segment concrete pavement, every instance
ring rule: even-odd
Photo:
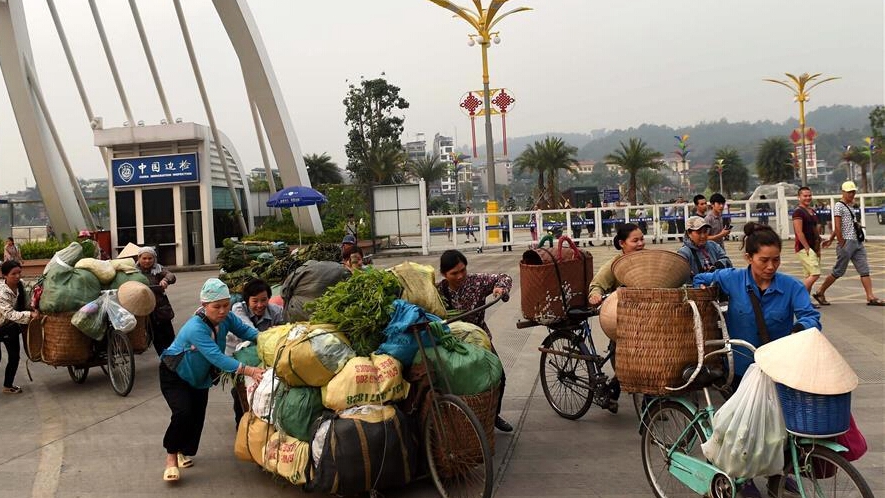
[[[200,451],[194,467],[182,471],[183,481],[172,487],[161,481],[164,453],[161,442],[170,414],[158,388],[156,355],[151,350],[136,358],[136,381],[132,393],[124,399],[115,395],[100,370],[94,368],[85,384],[75,385],[64,370],[41,364],[28,365],[35,380],[28,382],[24,361],[16,380],[26,391],[18,396],[0,395],[0,497],[37,497],[184,496],[205,497],[236,496],[275,497],[301,494],[295,488],[249,464],[237,461],[233,455],[234,428],[230,397],[226,389],[213,389]],[[479,254],[467,253],[470,271],[507,272],[516,278],[512,299],[489,310],[487,318],[509,377],[503,415],[518,428],[513,434],[498,434],[495,462],[497,483],[496,497],[549,496],[648,497],[651,493],[641,467],[636,416],[627,405],[615,416],[594,406],[581,420],[571,421],[558,417],[547,404],[538,382],[539,353],[536,349],[547,332],[541,328],[517,330],[513,325],[519,316],[518,262],[522,247],[510,253],[490,252]],[[860,283],[852,268],[827,294],[833,305],[822,309],[824,331],[854,367],[863,381],[853,396],[853,412],[870,445],[869,453],[856,464],[878,495],[885,496],[885,357],[885,308],[865,307]],[[215,272],[180,273],[178,283],[169,289],[178,327],[196,306],[199,286]],[[885,245],[869,244],[874,284],[880,297],[885,297]],[[385,496],[437,496],[427,479],[403,489],[384,491]],[[616,254],[611,246],[591,248],[597,268]],[[786,250],[781,271],[798,276],[799,264]],[[386,267],[400,262],[404,257],[389,257],[377,256],[376,265]],[[438,256],[411,256],[407,259],[437,266]],[[607,343],[594,320],[597,347]],[[835,259],[831,250],[824,256],[824,273]],[[737,243],[729,243],[729,254],[738,254]],[[675,249],[676,244],[668,244],[656,247]]]

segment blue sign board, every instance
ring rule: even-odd
[[[112,159],[112,186],[122,188],[148,185],[169,184],[199,181],[199,166],[196,152],[187,154],[180,154],[116,159]]]
[[[603,202],[608,203],[614,203],[620,201],[620,195],[619,190],[615,189],[604,189],[603,194]]]

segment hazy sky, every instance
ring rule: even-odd
[[[885,46],[883,0],[606,0],[511,0],[506,8],[528,6],[535,10],[510,16],[499,24],[502,42],[490,48],[491,86],[508,88],[518,101],[507,123],[509,136],[549,132],[579,132],[635,126],[644,122],[677,126],[726,118],[731,121],[768,119],[781,121],[799,112],[786,89],[760,80],[789,73],[818,72],[843,78],[815,89],[807,110],[834,104],[883,104]],[[404,142],[419,132],[456,134],[459,145],[469,144],[469,121],[457,105],[464,92],[481,88],[480,48],[467,46],[468,25],[427,0],[253,0],[248,3],[259,26],[304,153],[329,153],[342,169],[346,164],[343,100],[348,82],[385,75],[409,102]],[[210,0],[182,1],[219,127],[233,140],[248,169],[262,166],[237,60]],[[42,0],[25,0],[31,42],[43,91],[78,177],[103,177],[104,170],[47,7]],[[174,116],[206,124],[205,116],[170,0],[138,1]],[[86,0],[56,1],[94,110],[109,128],[125,120]],[[163,116],[126,0],[97,0],[137,120],[156,125]],[[34,183],[5,90],[0,92],[0,194]],[[496,140],[500,140],[499,121],[494,121]]]

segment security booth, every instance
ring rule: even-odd
[[[208,127],[194,123],[176,123],[170,124],[93,130],[95,145],[102,148],[108,170],[110,225],[112,248],[115,255],[129,242],[157,247],[159,262],[164,265],[196,265],[214,262],[225,238],[242,236],[218,150]],[[230,180],[237,195],[249,230],[253,230],[248,181],[238,155],[229,140],[222,134],[221,150],[224,155]]]

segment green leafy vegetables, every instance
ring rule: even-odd
[[[351,277],[329,288],[323,295],[307,305],[308,310],[312,310],[311,323],[333,323],[347,336],[355,353],[359,356],[367,356],[378,348],[385,338],[383,332],[394,310],[393,301],[400,296],[401,290],[397,277],[392,273],[372,268],[368,268],[362,271],[355,272]]]

